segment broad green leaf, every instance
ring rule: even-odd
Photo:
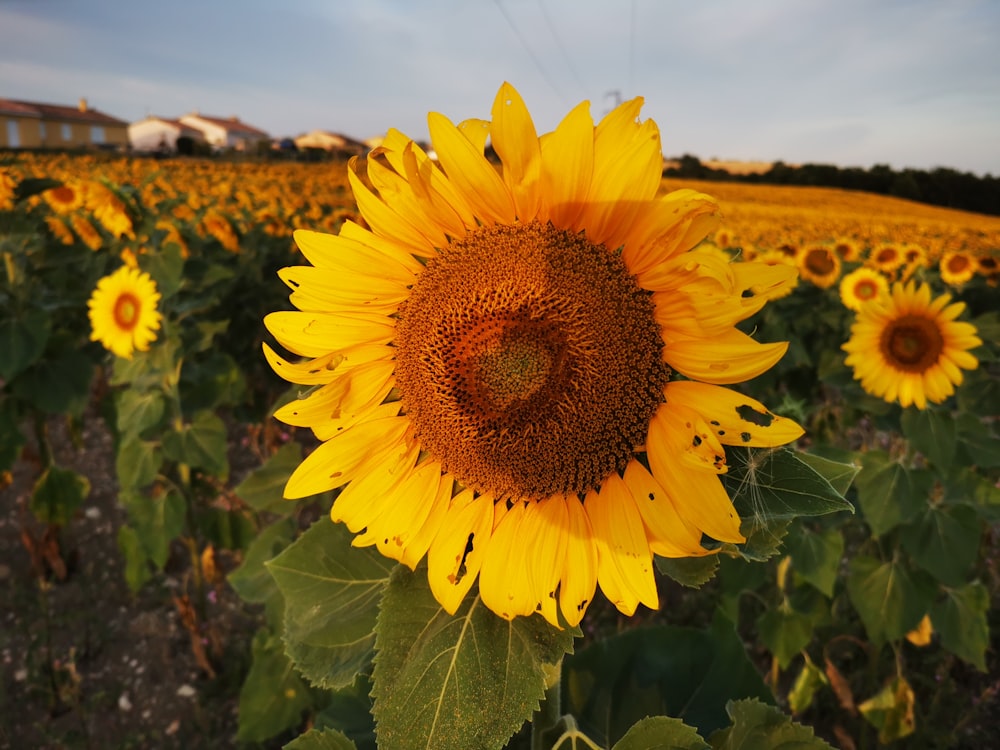
[[[986,671],[985,652],[989,645],[989,627],[987,615],[990,607],[989,594],[985,586],[977,581],[958,588],[945,590],[946,598],[931,609],[931,620],[934,627],[940,633],[942,646],[981,671]]]
[[[280,593],[275,580],[264,564],[271,560],[288,546],[294,536],[295,524],[289,519],[282,519],[262,529],[246,550],[242,563],[226,577],[228,582],[240,597],[245,601],[253,603],[265,603]]]
[[[827,480],[836,492],[844,497],[861,468],[852,461],[842,461],[808,452],[800,451],[795,454],[801,461],[805,463]]]
[[[16,394],[29,401],[38,409],[49,414],[67,414],[77,416],[83,413],[89,401],[91,380],[94,372],[94,364],[82,351],[66,350],[52,357],[46,357],[37,361],[11,383]]]
[[[0,404],[0,472],[10,469],[17,459],[26,441],[20,430],[13,399],[1,399]]]
[[[789,520],[801,516],[810,516],[842,511],[852,511],[853,507],[813,466],[800,458],[800,454],[787,449],[749,449],[727,448],[728,473],[721,477],[742,518],[754,517],[769,520]]]
[[[253,662],[240,690],[239,703],[239,722],[237,739],[244,742],[262,742],[300,724],[303,714],[311,705],[308,688],[295,672],[291,660],[285,655],[279,638],[273,635],[266,629],[261,629],[255,634],[252,645]]]
[[[175,383],[178,366],[178,351],[180,347],[180,338],[174,333],[170,333],[165,324],[165,329],[152,347],[147,352],[135,352],[131,359],[115,358],[112,368],[111,385],[122,385],[145,390]]]
[[[763,613],[757,620],[757,630],[761,642],[774,656],[782,669],[786,669],[791,662],[808,644],[812,638],[813,626],[811,619],[787,606],[780,606]]]
[[[62,181],[49,178],[48,177],[40,178],[29,177],[19,181],[15,189],[14,196],[15,201],[19,202],[27,198],[41,193],[50,189],[58,187],[64,183]]]
[[[152,575],[148,559],[138,535],[133,528],[123,524],[119,529],[117,537],[118,547],[124,559],[124,577],[129,588],[133,593],[138,591],[143,585],[151,579]]]
[[[713,750],[777,750],[832,750],[831,746],[815,735],[812,728],[797,723],[777,708],[762,703],[754,698],[728,702],[726,709],[732,721],[732,726],[713,733],[708,739]]]
[[[257,535],[258,531],[256,523],[247,513],[240,510],[228,510],[216,507],[200,507],[195,510],[195,527],[209,540],[219,548],[234,550],[246,550]]]
[[[935,466],[946,470],[951,464],[955,455],[956,445],[956,422],[949,412],[930,409],[920,409],[911,408],[902,410],[901,429],[908,442],[917,450],[925,455]]]
[[[119,497],[119,501],[126,510],[131,524],[147,558],[159,569],[163,568],[169,555],[170,543],[184,531],[185,505],[183,497],[175,491],[168,491],[156,497],[130,492],[122,492]]]
[[[800,714],[810,707],[816,694],[824,685],[828,685],[829,681],[824,671],[817,666],[807,657],[788,694],[788,704],[793,714]]]
[[[302,461],[302,448],[299,443],[292,441],[280,447],[266,462],[251,473],[233,491],[239,498],[258,511],[267,511],[285,515],[291,513],[296,506],[283,498],[284,487],[291,474]]]
[[[124,440],[134,439],[147,429],[156,425],[161,419],[164,413],[166,404],[163,394],[159,391],[141,391],[134,388],[120,392],[117,405],[117,426]]]
[[[220,407],[236,405],[243,401],[246,391],[246,380],[238,364],[230,355],[216,349],[195,361],[185,362],[181,380],[182,396],[185,407],[190,410],[214,410]]]
[[[545,691],[545,677],[572,647],[573,631],[555,629],[537,615],[506,621],[487,609],[477,596],[468,596],[453,616],[444,611],[431,593],[424,567],[412,572],[403,566],[397,566],[385,591],[378,616],[373,695],[379,750],[462,750],[501,747],[537,709]]]
[[[900,638],[915,627],[929,607],[932,592],[923,591],[913,580],[902,564],[895,560],[884,563],[872,557],[858,556],[850,560],[847,588],[850,599],[861,618],[870,639],[877,644]]]
[[[285,599],[285,642],[287,651],[301,673],[315,685],[327,688],[343,687],[352,683],[356,675],[368,666],[376,639],[375,630],[379,602],[395,562],[379,554],[375,547],[357,548],[351,546],[353,535],[341,524],[322,518],[311,526],[302,536],[266,565]]]
[[[326,693],[326,702],[315,715],[314,726],[318,729],[333,729],[342,733],[353,741],[359,750],[376,750],[375,725],[372,713],[371,682],[370,675],[362,672],[351,686]]]
[[[900,538],[903,547],[915,562],[941,582],[950,586],[959,586],[966,582],[968,573],[978,556],[982,526],[975,509],[964,505],[948,506],[928,506],[922,516],[901,529]]]
[[[88,478],[71,470],[50,464],[35,483],[30,501],[30,509],[34,516],[42,522],[64,526],[68,524],[77,510],[90,493],[90,482]]]
[[[909,469],[890,459],[885,452],[873,451],[862,455],[863,467],[856,481],[859,502],[865,520],[870,526],[874,536],[880,537],[899,525],[916,517],[926,506],[933,481],[932,475],[927,470]]]
[[[163,460],[163,455],[158,443],[136,439],[123,441],[119,444],[116,459],[116,474],[122,491],[135,490],[146,486],[153,482],[160,470]]]
[[[0,381],[9,381],[36,361],[43,351],[51,331],[51,324],[49,315],[39,310],[31,310],[20,316],[0,320]]]
[[[632,726],[621,739],[613,746],[611,750],[710,750],[710,746],[700,737],[695,729],[672,717],[656,716],[643,719]]]
[[[311,729],[291,742],[283,746],[283,750],[357,750],[356,744],[338,730],[321,730]]]
[[[175,244],[169,244],[152,253],[144,253],[138,256],[140,268],[152,277],[164,301],[175,294],[182,284],[184,263],[180,248]]]
[[[964,413],[957,417],[957,436],[959,447],[959,460],[967,458],[966,463],[985,468],[993,468],[1000,467],[1000,438],[993,433],[989,426],[972,414]]]
[[[717,555],[709,555],[704,557],[690,558],[671,558],[655,557],[654,561],[658,570],[684,586],[692,588],[699,588],[714,577],[719,565],[719,559]]]
[[[607,746],[618,741],[634,723],[647,716],[663,715],[672,716],[695,728],[704,736],[728,723],[725,707],[727,701],[747,696],[773,701],[770,693],[750,659],[731,621],[717,615],[711,627],[705,630],[668,626],[648,627],[630,630],[597,642],[564,661],[564,699],[567,711],[575,716],[584,732]]]
[[[777,554],[786,535],[791,521],[769,519],[765,517],[751,517],[742,519],[740,531],[746,538],[745,542],[737,545],[728,543],[721,545],[720,550],[729,555],[736,556],[748,561],[761,562],[768,560]]]
[[[792,567],[796,573],[828,597],[832,597],[835,583],[844,549],[844,540],[840,528],[830,528],[823,530],[814,530],[804,523],[799,523],[793,527],[793,531],[785,538],[785,549],[792,559]]]
[[[914,707],[915,697],[912,689],[903,677],[896,677],[885,685],[879,693],[858,705],[858,709],[865,718],[879,730],[879,742],[885,745],[912,734],[915,729]]]
[[[227,435],[225,426],[220,418],[209,412],[202,411],[198,413],[190,424],[185,424],[180,431],[164,433],[163,438],[163,454],[169,459],[196,468],[202,469],[215,476],[224,478],[228,472],[227,449]]]

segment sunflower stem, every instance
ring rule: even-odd
[[[552,671],[548,678],[544,697],[538,709],[532,717],[531,742],[531,750],[545,750],[551,746],[550,738],[553,733],[552,730],[559,728],[562,720],[561,699],[561,661],[557,664],[549,667]]]

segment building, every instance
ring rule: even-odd
[[[177,120],[159,117],[151,115],[140,121],[132,123],[128,126],[128,137],[133,149],[142,152],[149,152],[178,151],[177,142],[179,138],[187,137],[194,142],[206,142],[205,136],[202,131]]]
[[[233,149],[241,151],[253,151],[259,142],[272,140],[270,135],[264,131],[242,122],[235,116],[227,118],[212,117],[195,112],[178,118],[180,123],[197,130],[201,132],[205,141],[217,149]]]
[[[319,149],[344,157],[364,154],[369,150],[365,143],[350,138],[341,134],[323,130],[314,130],[306,134],[298,136],[294,140],[295,145],[299,150],[314,149]]]
[[[86,99],[81,98],[75,107],[0,98],[0,147],[15,148],[69,148],[93,146],[117,147],[126,148],[129,142],[127,122],[90,108]]]

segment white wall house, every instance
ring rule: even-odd
[[[132,148],[137,151],[159,151],[166,150],[177,151],[177,139],[181,137],[188,137],[196,141],[204,142],[205,138],[202,132],[179,121],[155,116],[148,116],[143,120],[132,123],[128,126],[129,140]]]
[[[312,148],[345,155],[361,155],[369,149],[364,143],[350,138],[341,134],[323,130],[314,130],[306,134],[298,136],[294,140],[296,147],[301,150]]]
[[[214,147],[221,149],[252,150],[259,141],[270,141],[270,135],[266,132],[242,122],[235,116],[228,118],[211,117],[194,112],[180,117],[179,121],[183,124],[201,132],[205,140]]]

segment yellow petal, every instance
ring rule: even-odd
[[[794,421],[771,413],[762,403],[729,388],[691,381],[674,381],[667,385],[664,392],[667,402],[686,407],[698,412],[707,421],[721,444],[763,447],[773,447],[787,444],[802,436],[804,430]]]
[[[542,207],[539,219],[551,221],[556,227],[564,229],[579,229],[579,218],[589,192],[593,171],[593,152],[594,124],[589,112],[589,103],[585,101],[570,111],[553,132],[545,135],[540,140],[542,163]]]
[[[476,498],[471,490],[465,490],[453,499],[439,530],[428,550],[428,582],[435,597],[448,614],[454,614],[479,574],[485,553],[490,543],[493,519],[493,498],[487,494]]]
[[[507,511],[493,530],[489,545],[484,557],[479,579],[479,592],[483,603],[496,614],[509,620],[519,615],[525,616],[534,613],[541,594],[533,589],[527,566],[528,548],[525,544],[525,533],[522,528],[527,508],[524,502],[515,502]]]
[[[376,235],[391,238],[402,243],[414,252],[424,255],[432,255],[435,247],[435,240],[427,236],[402,213],[398,212],[369,189],[356,173],[358,166],[358,157],[353,157],[349,163],[348,176],[358,210]]]
[[[523,223],[530,222],[536,218],[539,208],[539,185],[541,170],[541,153],[537,133],[527,108],[519,93],[506,81],[497,93],[492,110],[491,138],[493,146],[503,165],[503,178],[513,198],[517,218]]]
[[[405,546],[400,562],[413,570],[427,552],[430,545],[440,529],[451,502],[454,479],[451,474],[444,474],[426,518],[420,527]]]
[[[598,574],[598,560],[597,549],[591,524],[582,504],[574,497],[569,498],[553,497],[545,502],[562,503],[566,511],[567,527],[565,560],[561,578],[559,593],[559,605],[561,613],[569,626],[574,627],[579,624],[596,591]]]
[[[405,451],[395,452],[344,487],[338,495],[331,508],[330,515],[333,522],[342,522],[353,532],[357,533],[366,528],[381,509],[380,505],[385,498],[391,498],[395,487],[413,472],[419,452],[419,446],[415,442]]]
[[[717,384],[731,384],[746,381],[765,372],[778,362],[787,350],[788,342],[761,344],[735,328],[715,335],[711,339],[697,338],[676,338],[667,340],[664,352],[664,360],[673,368],[689,378]]]
[[[296,354],[307,357],[318,357],[365,344],[387,344],[394,337],[395,327],[393,321],[384,315],[364,312],[328,314],[313,312],[280,311],[265,315],[264,324],[283,347]]]
[[[537,592],[538,600],[535,604],[540,612],[550,624],[560,627],[556,594],[566,563],[567,538],[570,532],[565,498],[558,496],[531,503],[526,511],[522,526],[524,556],[527,563],[527,574],[530,579],[531,590]]]
[[[637,215],[624,240],[623,258],[631,272],[637,276],[641,286],[644,275],[669,258],[689,250],[717,228],[720,222],[718,203],[711,197],[693,190],[684,189],[671,192],[659,199],[649,202]]]
[[[700,545],[701,533],[699,529],[685,520],[676,510],[668,494],[647,469],[638,460],[632,460],[626,468],[623,478],[633,498],[642,518],[651,552],[664,557],[683,557],[707,555],[711,553]]]
[[[342,358],[341,354],[332,352],[318,358],[296,363],[286,360],[276,353],[266,342],[262,346],[265,358],[277,375],[292,383],[306,385],[315,385],[330,382],[335,376],[335,371]]]

